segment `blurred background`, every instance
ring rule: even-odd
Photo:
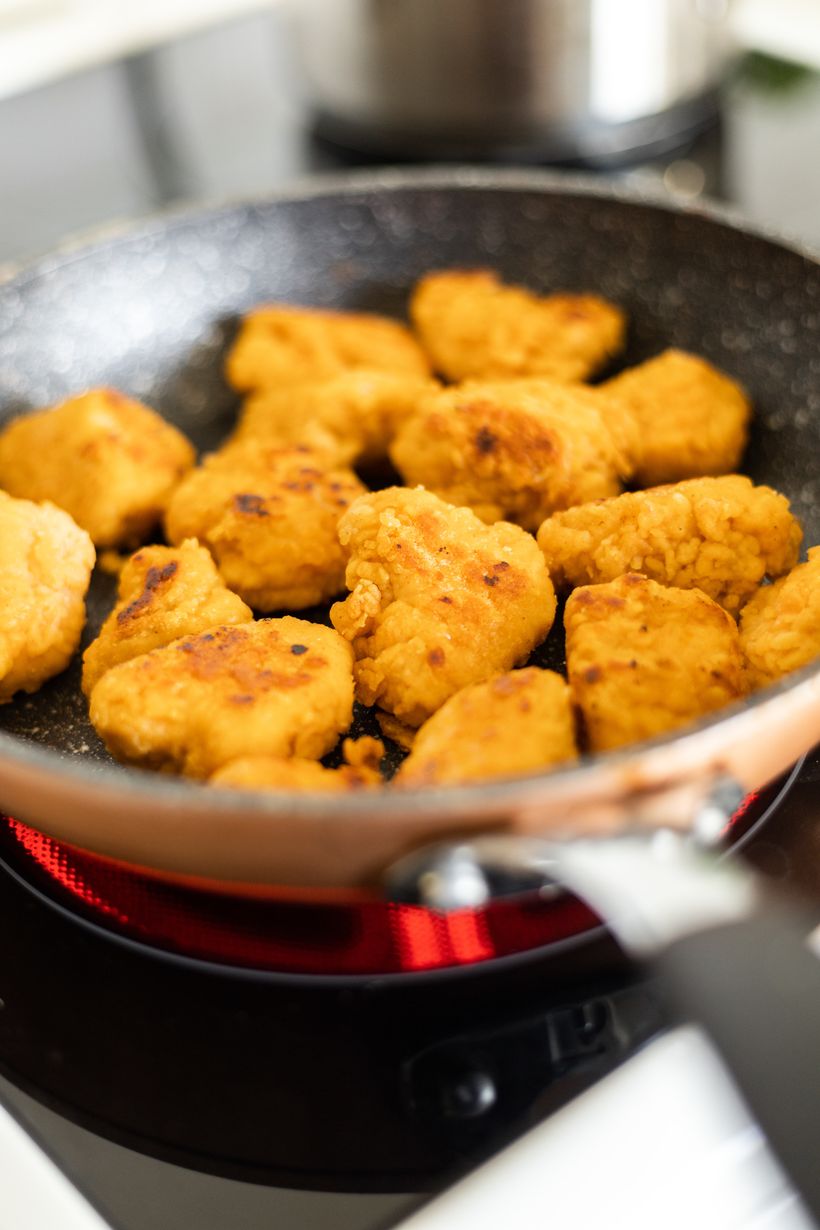
[[[816,0],[153,0],[133,6],[109,0],[0,0],[0,264],[15,262],[47,249],[64,237],[182,201],[261,195],[302,174],[344,166],[437,160],[580,166],[627,177],[644,177],[692,198],[706,192],[735,202],[751,218],[820,244],[820,55],[820,6]]]

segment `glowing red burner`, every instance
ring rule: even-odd
[[[570,896],[545,901],[535,895],[497,902],[477,910],[464,910],[444,916],[417,906],[391,904],[364,893],[298,899],[292,890],[252,889],[174,880],[60,843],[12,818],[0,822],[0,852],[30,881],[49,895],[108,928],[145,943],[196,958],[267,970],[324,974],[378,974],[461,966],[522,952],[590,931],[600,922],[585,905]],[[739,809],[729,827],[746,830],[760,812],[761,802],[754,794]]]

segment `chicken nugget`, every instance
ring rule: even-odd
[[[363,369],[345,372],[332,378],[290,387],[269,389],[250,396],[244,403],[234,439],[241,441],[249,438],[282,445],[303,444],[316,449],[338,465],[371,464],[383,461],[397,430],[426,394],[437,386],[433,381],[406,374]]]
[[[77,526],[68,514],[49,503],[37,504],[0,492],[0,703],[9,702],[17,691],[34,692],[48,679],[66,668],[79,643],[85,620],[85,599],[96,554],[89,535]]]
[[[630,476],[637,447],[636,428],[629,448],[622,447],[627,416],[618,411],[618,442],[606,424],[600,394],[582,386],[568,386],[545,380],[521,380],[502,382],[471,382],[429,394],[400,430],[390,450],[391,459],[408,484],[422,484],[452,504],[469,506],[486,523],[506,519],[534,531],[552,511],[621,492],[621,480]]]
[[[97,638],[88,646],[83,656],[82,690],[88,695],[105,672],[115,665],[165,645],[180,637],[193,635],[215,626],[248,622],[254,617],[250,608],[223,584],[209,553],[194,540],[186,540],[177,548],[149,545],[130,557],[120,575],[117,603],[103,625]]]
[[[354,646],[357,696],[365,704],[377,704],[409,726],[419,726],[457,690],[522,663],[550,629],[555,613],[555,594],[543,560],[533,539],[519,528],[503,522],[488,528],[469,509],[452,507],[423,489],[390,488],[361,497],[352,504],[339,523],[339,537],[350,556],[345,579],[351,595],[331,608],[332,625]]]
[[[376,369],[422,377],[430,374],[429,363],[408,328],[395,320],[371,314],[322,310],[286,305],[269,304],[258,307],[243,318],[238,335],[227,357],[226,373],[229,383],[239,392],[253,392],[333,377],[349,369],[362,368]]]
[[[697,587],[734,614],[754,592],[766,574],[774,578],[788,571],[797,561],[802,532],[784,496],[765,486],[754,486],[746,476],[732,475],[723,477],[695,479],[591,503],[554,514],[541,527],[537,536],[555,584],[560,588],[612,580],[630,571],[640,571],[659,583],[687,589]]]
[[[48,499],[69,513],[100,547],[138,544],[160,519],[175,486],[194,463],[196,453],[188,440],[154,411],[112,389],[96,389],[54,407],[16,418],[0,434],[0,485],[13,495],[36,500]]]
[[[500,675],[457,692],[419,729],[411,752],[396,774],[396,783],[407,787],[440,784],[457,784],[528,773],[574,759],[577,755],[572,704],[567,682],[558,674],[532,667]]]
[[[808,562],[799,565],[786,576],[771,585],[761,588],[743,609],[740,618],[740,639],[752,687],[762,687],[807,664],[820,655],[820,546],[808,550]]]
[[[204,778],[238,757],[272,756],[317,759],[329,751],[351,723],[353,698],[352,655],[349,645],[332,629],[288,616],[215,629],[184,638],[108,669],[93,689],[90,700],[90,719],[114,758],[146,768]]]
[[[631,409],[640,426],[643,447],[635,478],[643,486],[674,482],[692,477],[727,474],[736,470],[747,441],[751,406],[742,387],[703,359],[671,348],[659,356],[629,370],[599,386],[602,392],[610,393]]]
[[[505,285],[491,270],[434,272],[421,279],[413,291],[409,313],[435,370],[450,380],[495,379],[523,376],[543,376],[565,382],[586,380],[623,346],[626,318],[616,306],[591,294],[555,294],[542,298],[521,287]]]
[[[165,522],[168,540],[175,544],[196,536],[210,551],[226,585],[257,611],[298,610],[329,600],[343,589],[345,558],[337,536],[338,521],[345,508],[366,490],[351,470],[327,467],[322,456],[305,447],[260,446],[253,440],[236,443],[209,457],[183,481],[171,501]]]
[[[378,764],[384,753],[384,746],[380,740],[364,737],[358,740],[345,740],[344,751],[351,761],[338,768],[327,768],[317,762],[300,758],[246,757],[231,761],[210,778],[210,784],[214,786],[258,790],[282,790],[304,792],[345,793],[382,786],[383,782]]]
[[[744,696],[747,688],[737,629],[733,618],[701,591],[670,588],[631,572],[613,582],[576,589],[567,601],[564,618],[569,680],[575,702],[580,710],[589,747],[594,751],[611,750],[672,730]]]

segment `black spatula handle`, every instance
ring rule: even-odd
[[[759,915],[692,934],[674,942],[654,959],[672,1003],[681,1016],[699,1023],[712,1041],[778,1159],[820,1226],[820,962],[804,940],[808,927],[800,914],[773,904]]]

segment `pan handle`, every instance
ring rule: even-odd
[[[604,917],[627,953],[646,963],[657,974],[675,1015],[704,1026],[787,1173],[820,1226],[820,1168],[815,1160],[820,1121],[820,967],[805,940],[811,924],[797,910],[769,900],[757,878],[736,861],[718,860],[678,833],[660,833],[560,842],[502,836],[478,838],[474,842],[419,851],[392,869],[387,891],[403,901],[413,894],[430,906],[444,910],[473,905],[513,883],[554,893],[558,884],[571,890]]]

